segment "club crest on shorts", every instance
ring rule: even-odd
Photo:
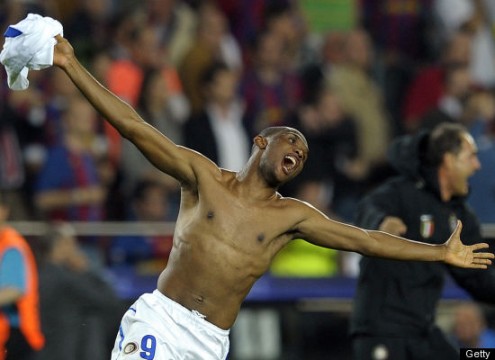
[[[420,233],[423,238],[429,238],[433,235],[434,229],[434,225],[433,216],[428,214],[424,214],[420,216]]]
[[[129,355],[127,354],[131,354],[137,351],[139,347],[138,346],[135,342],[130,342],[125,345],[123,349],[124,354]]]

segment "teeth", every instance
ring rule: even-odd
[[[286,159],[290,161],[294,167],[297,163],[297,162],[295,158],[291,156],[286,156]]]

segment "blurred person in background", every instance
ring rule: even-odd
[[[159,46],[166,49],[168,61],[173,67],[177,67],[181,62],[184,56],[189,50],[192,47],[196,33],[195,32],[198,21],[196,12],[192,9],[186,1],[178,0],[145,0],[145,11],[146,21],[158,36]]]
[[[356,224],[366,228],[377,229],[393,234],[408,237],[422,243],[436,244],[455,227],[456,221],[461,220],[463,224],[463,237],[470,243],[476,243],[482,239],[479,221],[466,202],[469,188],[468,180],[481,166],[477,156],[478,148],[467,128],[460,124],[442,123],[430,132],[424,132],[397,138],[389,149],[390,162],[398,172],[398,176],[390,179],[364,197],[356,212]],[[354,360],[387,359],[395,360],[418,359],[459,359],[458,351],[435,324],[436,307],[441,297],[446,274],[450,274],[459,286],[468,292],[474,299],[493,304],[495,300],[495,270],[492,266],[484,272],[454,268],[437,263],[415,262],[403,262],[392,260],[366,257],[361,258],[360,269],[351,322]]]
[[[79,245],[77,236],[72,226],[67,223],[60,222],[50,224],[47,232],[38,245],[39,265],[39,286],[41,317],[42,328],[46,338],[45,347],[36,355],[35,360],[105,360],[109,358],[113,337],[118,328],[120,317],[125,308],[123,303],[117,297],[112,287],[107,283],[102,274],[90,266],[90,261]]]
[[[142,274],[156,274],[167,265],[168,259],[172,246],[172,235],[137,235],[131,236],[123,235],[114,237],[111,241],[108,251],[108,255],[110,266],[119,268],[128,267]],[[127,221],[153,222],[158,222],[162,223],[172,219],[174,214],[179,210],[171,206],[170,197],[167,190],[163,183],[147,179],[141,179],[136,185],[127,204]]]
[[[383,92],[374,78],[371,69],[373,62],[374,53],[369,35],[364,29],[356,28],[346,34],[344,50],[344,58],[342,62],[334,66],[330,73],[327,84],[339,99],[345,112],[356,121],[357,129],[357,136],[358,152],[357,156],[364,167],[366,178],[370,181],[378,181],[384,177],[386,162],[386,150],[393,132],[389,114],[384,101]]]
[[[100,221],[104,219],[104,205],[106,194],[106,186],[98,174],[97,157],[104,153],[104,146],[97,135],[97,114],[87,101],[80,95],[75,95],[69,99],[67,108],[62,116],[63,126],[63,141],[49,148],[47,157],[35,181],[35,203],[43,219],[50,220],[85,221]]]
[[[291,116],[289,123],[304,132],[314,155],[307,161],[304,172],[289,186],[283,187],[294,196],[309,202],[320,210],[333,217],[347,221],[351,221],[359,188],[359,183],[366,174],[366,168],[362,166],[357,156],[358,152],[358,139],[357,126],[353,118],[345,112],[339,99],[331,89],[327,87],[321,89],[319,94],[310,102],[300,106],[297,112]]]
[[[156,97],[167,95],[166,102],[162,105],[175,120],[182,121],[186,118],[190,110],[190,105],[185,92],[177,69],[169,63],[166,50],[160,46],[159,37],[152,27],[134,14],[124,14],[120,24],[123,28],[123,37],[125,41],[123,48],[124,55],[114,56],[107,68],[107,72],[104,76],[104,83],[118,96],[133,106],[141,106],[142,111],[144,106],[148,107],[153,102],[156,111],[157,104]],[[119,166],[119,161],[122,155],[122,140],[116,131],[105,123],[104,128],[110,143],[109,151],[110,157],[115,166]],[[155,71],[160,73],[167,91],[163,94],[154,94],[154,98],[147,102],[143,102],[144,93],[148,94],[149,88],[145,78],[149,73]]]
[[[375,63],[378,84],[383,91],[387,108],[392,117],[396,133],[402,133],[401,106],[404,100],[405,91],[417,70],[428,64],[433,60],[436,47],[431,35],[435,22],[432,15],[432,8],[433,0],[410,0],[406,1],[374,0],[361,0],[360,15],[363,26],[370,34],[376,54]]]
[[[110,19],[113,9],[112,0],[75,0],[76,5],[72,10],[68,19],[65,19],[64,33],[74,40],[74,46],[81,55],[81,59],[86,65],[90,64],[91,60],[97,53],[103,49],[107,49],[111,41],[110,35],[112,31],[109,29],[110,23]]]
[[[278,33],[266,30],[261,30],[252,45],[250,57],[252,59],[244,69],[241,79],[240,94],[246,103],[246,112],[245,125],[250,137],[254,136],[265,127],[287,125],[288,117],[302,101],[302,83],[299,74],[294,70],[287,67],[286,60],[287,53],[283,41]]]
[[[202,76],[202,88],[206,102],[200,112],[190,118],[184,126],[185,145],[205,155],[221,167],[235,171],[239,171],[249,158],[251,141],[249,135],[244,127],[245,105],[237,93],[239,82],[239,74],[222,62],[215,62],[206,69]]]
[[[268,1],[265,5],[262,20],[263,24],[261,28],[265,31],[273,33],[278,36],[284,47],[286,53],[284,66],[288,69],[296,70],[309,59],[313,55],[309,47],[305,43],[307,32],[307,26],[305,18],[296,1]]]
[[[454,319],[451,332],[452,339],[459,348],[495,348],[495,330],[488,328],[485,314],[482,307],[475,302],[468,302],[466,301],[455,308],[453,317]]]
[[[434,17],[438,21],[436,32],[441,39],[446,38],[457,31],[464,31],[470,35],[472,39],[472,43],[471,50],[469,55],[470,59],[469,63],[471,76],[475,84],[479,87],[493,90],[495,86],[495,39],[493,33],[493,28],[495,21],[494,5],[492,0],[434,0],[432,8]]]
[[[189,114],[189,105],[186,99],[179,94],[176,94],[164,77],[162,70],[155,68],[149,68],[143,72],[143,77],[140,93],[137,104],[137,111],[153,126],[165,133],[170,134],[170,138],[179,144],[184,144],[184,125],[187,121]],[[160,182],[167,187],[170,192],[178,192],[178,187],[176,181],[169,176],[159,171],[149,163],[143,155],[128,140],[123,140],[121,157],[118,165],[122,175],[122,190],[125,195],[130,195],[139,181],[146,179]]]
[[[346,37],[344,31],[330,31],[323,35],[322,43],[317,49],[316,59],[302,66],[300,70],[302,85],[303,83],[303,102],[313,102],[326,87],[333,69],[345,59],[345,41]]]
[[[444,80],[444,84],[445,88],[442,96],[439,98],[436,106],[425,114],[420,121],[420,129],[432,129],[439,124],[443,122],[459,123],[463,123],[463,118],[465,115],[465,110],[466,102],[472,91],[472,87],[473,83],[469,69],[465,64],[453,64],[445,69]]]
[[[198,22],[194,41],[190,49],[183,57],[178,66],[179,75],[182,82],[185,94],[190,102],[192,114],[196,114],[203,109],[206,100],[202,89],[201,78],[206,69],[213,63],[219,61],[225,62],[229,67],[236,71],[241,71],[242,62],[239,45],[229,30],[227,20],[224,14],[214,1],[206,1],[200,5],[198,11]]]
[[[463,66],[470,67],[470,58],[472,43],[472,36],[468,33],[464,31],[457,31],[452,34],[441,42],[441,48],[438,55],[436,56],[436,60],[420,68],[414,75],[406,89],[401,111],[402,117],[402,128],[405,133],[413,133],[417,131],[421,124],[421,119],[429,112],[438,107],[440,101],[445,94],[447,82],[447,73],[450,68],[458,66]]]
[[[3,201],[8,205],[11,210],[11,220],[27,220],[33,215],[27,204],[29,199],[23,192],[26,180],[26,174],[21,142],[18,131],[18,124],[22,121],[20,116],[12,109],[2,91],[0,89],[0,187],[4,193],[4,197]],[[1,75],[0,80],[5,80]]]
[[[39,307],[38,270],[36,261],[30,246],[20,234],[6,223],[9,216],[9,208],[5,200],[4,190],[0,190],[0,360],[33,360],[33,354],[44,346],[45,339],[41,329]]]

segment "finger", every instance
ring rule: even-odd
[[[457,222],[456,227],[454,231],[454,235],[459,236],[460,236],[460,234],[462,230],[462,222],[459,220],[457,220]]]
[[[472,245],[471,244],[470,249],[473,251],[482,250],[480,249],[485,249],[489,248],[489,244],[487,243],[480,243]]]
[[[475,258],[474,260],[473,258],[473,263],[476,264],[480,264],[491,265],[492,263],[491,259],[481,258]]]
[[[491,253],[473,253],[473,259],[495,259],[495,255]]]
[[[468,267],[468,268],[475,269],[486,269],[489,267],[486,265],[479,265],[473,264],[469,266]]]

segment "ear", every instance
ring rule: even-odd
[[[266,138],[260,135],[257,135],[253,140],[254,144],[260,149],[265,149],[268,143]]]
[[[443,157],[443,163],[446,168],[449,169],[453,166],[455,160],[455,156],[453,153],[447,152],[446,152]]]

